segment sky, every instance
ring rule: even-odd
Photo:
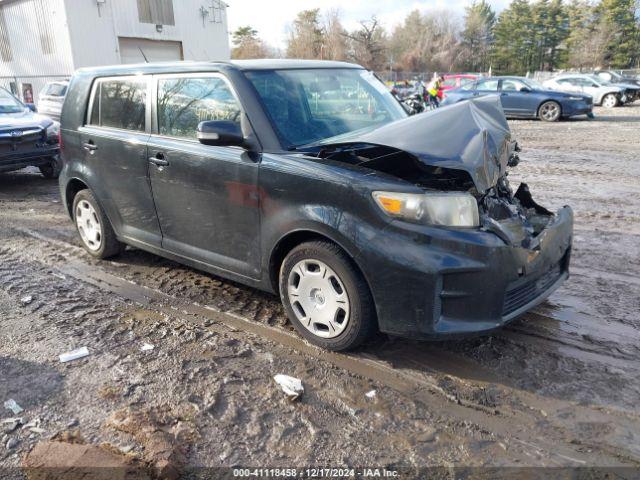
[[[307,9],[320,8],[322,12],[333,9],[340,9],[343,25],[349,30],[357,28],[359,20],[369,20],[372,15],[376,16],[388,30],[392,30],[394,26],[402,22],[408,13],[413,10],[428,11],[449,10],[463,19],[464,7],[473,2],[470,0],[310,0],[225,0],[229,6],[227,10],[228,26],[230,33],[241,26],[248,25],[258,30],[260,37],[273,46],[280,48],[284,48],[287,35],[287,29],[299,11]],[[497,12],[504,8],[511,0],[488,0]]]

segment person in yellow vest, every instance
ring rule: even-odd
[[[429,97],[428,101],[437,108],[440,104],[439,101],[439,97],[442,83],[445,79],[441,76],[436,76],[427,86],[427,92]]]

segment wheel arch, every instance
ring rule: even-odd
[[[69,215],[69,216],[73,217],[73,201],[78,192],[85,189],[90,189],[89,185],[81,179],[73,177],[66,183],[65,190],[65,206]]]
[[[361,274],[370,292],[372,293],[371,285],[363,269],[357,259],[358,256],[354,246],[347,245],[347,241],[338,239],[333,235],[310,228],[305,228],[289,232],[280,238],[270,253],[268,265],[269,281],[274,293],[279,294],[279,273],[283,262],[288,253],[300,244],[310,241],[326,241],[335,244],[346,253],[359,273]]]
[[[553,102],[557,104],[559,106],[560,110],[560,118],[562,117],[563,113],[563,107],[562,103],[558,99],[552,98],[544,98],[538,105],[536,109],[536,117],[539,118],[540,114],[540,109],[542,105],[548,102]]]

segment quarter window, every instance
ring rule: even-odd
[[[90,124],[105,127],[137,131],[145,131],[146,98],[147,94],[147,82],[143,78],[135,80],[102,80],[97,86],[94,98]]]
[[[159,135],[186,138],[196,138],[196,130],[199,123],[203,121],[214,120],[228,120],[240,123],[241,108],[238,101],[225,81],[219,77],[205,77],[201,78],[187,77],[160,79],[158,83],[158,102],[157,107]]]

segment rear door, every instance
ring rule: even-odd
[[[475,89],[473,93],[474,96],[484,96],[494,94],[494,95],[498,93],[498,89],[499,81],[498,79],[494,79],[488,78],[490,79],[483,79],[478,81],[476,85]]]
[[[150,179],[163,237],[162,245],[165,250],[221,269],[252,278],[258,278],[260,262],[259,243],[260,220],[259,211],[260,201],[257,185],[259,164],[241,147],[204,146],[195,138],[198,122],[209,120],[230,120],[240,122],[243,114],[237,97],[225,77],[216,73],[178,75],[159,75],[155,77],[156,89],[154,104],[154,130],[148,144]]]
[[[137,76],[133,77],[116,77],[99,79],[94,82],[86,125],[79,129],[90,185],[107,214],[117,233],[126,238],[157,247],[161,246],[161,236],[148,178],[147,143],[150,127],[150,87],[151,77]]]

